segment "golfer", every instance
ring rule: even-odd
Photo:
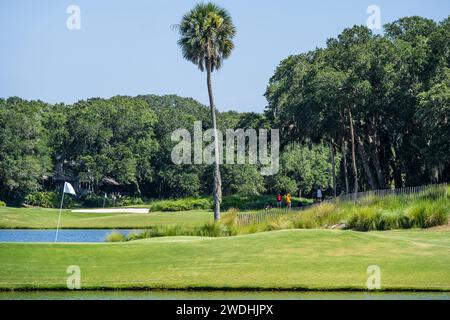
[[[277,207],[281,208],[282,200],[282,196],[279,192],[276,197]]]
[[[287,208],[290,209],[291,209],[292,202],[291,195],[289,192],[286,196],[285,200],[287,205]]]
[[[321,187],[318,187],[317,192],[317,200],[318,202],[322,202],[322,198],[323,196],[322,192]]]

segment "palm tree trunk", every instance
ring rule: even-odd
[[[209,98],[211,115],[212,123],[214,134],[215,155],[214,172],[214,186],[213,191],[214,213],[214,219],[216,222],[220,220],[220,206],[222,198],[221,181],[220,171],[219,146],[217,135],[216,111],[215,109],[213,93],[212,87],[211,70],[211,65],[209,61],[207,61],[207,82]]]

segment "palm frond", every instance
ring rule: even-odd
[[[234,48],[233,39],[236,34],[236,29],[228,12],[222,8],[213,3],[201,3],[196,5],[193,9],[184,15],[179,25],[174,25],[173,28],[178,30],[180,37],[178,44],[182,51],[183,57],[187,60],[195,64],[202,71],[206,70],[205,69],[208,60],[211,66],[211,72],[218,69],[223,65],[223,60],[229,57]]]

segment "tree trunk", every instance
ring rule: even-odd
[[[332,167],[332,171],[333,187],[333,196],[335,199],[337,195],[336,186],[336,176],[335,163],[335,159],[333,142],[332,139],[329,144],[330,148],[330,155]]]
[[[358,151],[363,164],[364,171],[365,173],[372,190],[374,190],[378,189],[378,187],[373,175],[370,169],[370,167],[365,151],[363,143],[360,137],[357,134],[355,135],[358,147]]]
[[[351,141],[352,161],[353,172],[354,176],[354,193],[358,193],[358,172],[356,162],[355,140],[355,136],[353,119],[352,114],[350,107],[348,108],[349,118],[350,127]]]
[[[400,163],[398,163],[397,158],[396,152],[394,148],[391,143],[391,146],[389,150],[390,150],[392,159],[391,160],[391,165],[393,173],[394,178],[394,182],[395,188],[403,188],[403,181],[400,167]]]
[[[212,83],[211,74],[212,72],[210,63],[208,59],[207,64],[207,82],[209,98],[211,115],[212,123],[214,134],[215,157],[214,170],[214,186],[213,191],[214,213],[214,219],[216,222],[220,220],[220,208],[222,197],[221,183],[219,153],[219,145],[217,136],[218,134],[217,129],[216,116],[216,112],[214,102],[212,87]]]
[[[383,170],[382,170],[379,156],[381,149],[381,145],[380,136],[377,132],[377,128],[376,127],[375,130],[374,136],[375,146],[375,152],[372,152],[372,156],[374,163],[375,168],[379,187],[382,189],[384,189],[386,185],[385,176],[384,178]],[[378,123],[376,121],[375,125],[378,127]]]
[[[350,193],[349,192],[349,184],[347,166],[347,147],[346,143],[345,138],[343,138],[342,143],[342,150],[344,165],[343,163],[344,169],[344,176],[345,182],[346,194]]]
[[[373,153],[374,164],[376,171],[377,176],[378,184],[381,189],[384,189],[386,186],[385,180],[381,166],[378,155],[376,152],[374,155]]]

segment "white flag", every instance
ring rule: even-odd
[[[76,195],[75,191],[73,187],[70,183],[66,182],[64,184],[64,188],[63,192],[66,193],[74,195]]]

